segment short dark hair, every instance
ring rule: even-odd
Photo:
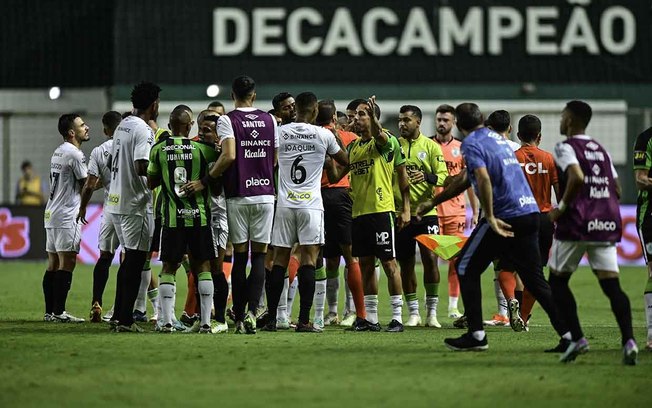
[[[455,108],[452,106],[448,104],[441,104],[443,105],[439,105],[436,109],[435,114],[440,113],[450,113],[454,116],[456,115]]]
[[[346,114],[345,113],[341,111],[337,111],[336,114],[338,119],[343,118],[348,118]]]
[[[103,126],[109,130],[110,132],[114,132],[117,127],[122,120],[122,116],[119,112],[115,111],[109,111],[104,114],[102,118],[102,122]]]
[[[295,101],[297,112],[308,113],[315,104],[317,104],[318,100],[315,94],[311,92],[303,92],[296,96]]]
[[[381,115],[381,110],[378,104],[376,104],[375,107],[375,115],[377,119],[380,119]],[[364,104],[368,106],[369,106],[369,104],[368,100],[362,99],[361,99],[359,103],[351,110],[357,110],[357,108],[360,104]]]
[[[173,110],[173,111],[182,110],[189,111],[187,112],[193,113],[192,109],[188,106],[184,104],[179,104],[181,105],[177,105]]]
[[[32,163],[28,160],[24,160],[26,161],[23,161],[20,168],[21,168],[21,171],[23,171],[28,167],[32,167]]]
[[[590,106],[585,102],[578,100],[572,100],[566,104],[565,109],[571,113],[574,123],[575,122],[584,128],[587,127],[592,117],[592,110]]]
[[[468,131],[482,125],[483,121],[483,116],[477,104],[473,103],[462,103],[457,106],[455,110],[455,115],[457,119],[457,126],[463,130]]]
[[[144,110],[150,107],[159,97],[159,93],[161,92],[161,88],[157,85],[153,83],[143,81],[136,85],[133,89],[131,95],[131,100],[134,108],[140,110]]]
[[[274,96],[272,100],[272,104],[275,111],[278,111],[280,108],[280,103],[285,100],[289,98],[293,97],[293,95],[287,92],[280,92],[280,93]]]
[[[318,102],[318,114],[316,120],[316,124],[320,126],[328,125],[333,121],[333,117],[336,112],[336,108],[333,100],[323,100]],[[346,116],[345,114],[342,115]]]
[[[422,117],[422,113],[421,109],[416,106],[412,105],[403,105],[402,107],[401,105],[399,112],[402,113],[412,112],[414,116],[418,117],[421,121]]]
[[[76,118],[80,117],[80,115],[76,113],[69,113],[61,115],[58,121],[58,130],[61,136],[65,138],[68,136],[68,131],[73,128],[73,125]]]
[[[490,126],[494,131],[501,133],[506,132],[509,128],[511,121],[510,115],[507,111],[503,110],[496,110],[490,114],[485,123],[486,126]]]
[[[518,123],[518,135],[519,139],[525,142],[531,142],[535,140],[540,133],[542,127],[540,119],[536,116],[531,114],[527,114],[520,119]]]
[[[197,118],[197,124],[200,125],[205,120],[210,120],[216,122],[219,118],[220,115],[214,111],[209,109],[205,109],[200,112]]]
[[[246,75],[242,75],[235,78],[232,83],[232,91],[237,99],[241,100],[245,99],[251,95],[255,92],[255,83],[254,79]]]
[[[219,101],[214,101],[210,102],[207,108],[209,109],[212,108],[216,107],[220,107],[224,108],[224,105]]]
[[[130,116],[132,116],[132,112],[131,111],[127,111],[123,113],[122,113],[121,117],[123,118],[121,119],[124,119]]]
[[[368,101],[364,99],[354,99],[354,100],[350,102],[347,106],[346,110],[350,110],[355,111],[360,104],[362,103],[366,103]]]

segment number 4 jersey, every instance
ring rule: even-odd
[[[80,203],[80,188],[79,181],[87,178],[87,169],[83,152],[79,148],[68,142],[64,142],[55,151],[51,159],[50,178],[50,195],[46,207],[44,216],[45,228],[69,228],[75,225],[75,218],[78,212]]]
[[[323,210],[323,205],[321,193],[321,177],[326,154],[332,155],[341,150],[333,133],[326,129],[305,123],[290,123],[279,128],[278,171],[278,186],[277,207],[296,208],[305,208]]]

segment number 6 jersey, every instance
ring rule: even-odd
[[[323,210],[323,205],[321,193],[321,180],[326,154],[332,155],[337,153],[340,148],[333,134],[329,130],[306,123],[291,123],[279,127],[278,170],[278,184],[277,207],[298,208],[305,208]]]
[[[83,152],[75,146],[68,142],[64,142],[55,151],[51,159],[50,178],[50,195],[46,207],[44,216],[45,228],[69,228],[75,225],[75,218],[78,212],[80,203],[80,188],[79,181],[87,178],[87,169]]]

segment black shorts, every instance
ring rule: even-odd
[[[547,213],[539,213],[539,231],[538,240],[540,257],[542,266],[547,266],[553,239],[554,231],[554,225],[550,220]],[[499,259],[496,264],[495,270],[500,271],[515,271],[515,265],[508,259]]]
[[[395,258],[394,213],[392,212],[383,212],[363,215],[355,218],[352,223],[352,255],[355,257],[367,257],[374,256],[383,261],[391,260]]]
[[[652,255],[652,216],[645,215],[641,222],[637,222],[637,227],[639,238],[640,239],[644,257],[646,263],[650,262]]]
[[[201,262],[216,259],[218,256],[218,249],[213,239],[212,230],[210,226],[203,226],[201,227],[181,227],[173,228],[163,227],[161,235],[161,249],[160,258],[162,262],[175,263],[179,263],[182,261],[184,254],[190,254],[194,260]]]
[[[421,221],[417,222],[416,218],[412,217],[410,223],[401,230],[397,228],[396,239],[396,258],[400,261],[407,260],[415,256],[415,250],[416,242],[415,237],[422,234],[434,234],[439,235],[440,232],[439,221],[437,216],[432,215],[423,217]]]
[[[154,231],[150,247],[150,252],[160,252],[162,222],[160,217],[156,217],[154,221]]]
[[[321,189],[324,208],[325,244],[323,248],[324,257],[329,258],[337,257],[342,255],[340,245],[351,245],[352,241],[352,201],[347,188],[341,187],[335,188],[325,188]]]

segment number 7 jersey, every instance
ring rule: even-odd
[[[45,228],[69,228],[75,226],[75,218],[78,212],[81,199],[79,181],[87,178],[87,169],[83,152],[75,146],[68,142],[64,142],[55,151],[51,159],[50,176],[50,195],[46,207],[44,216]]]
[[[321,193],[321,180],[326,154],[332,155],[341,150],[332,132],[326,129],[305,123],[291,123],[279,127],[278,170],[278,184],[277,207],[318,209],[323,211],[323,205]]]

